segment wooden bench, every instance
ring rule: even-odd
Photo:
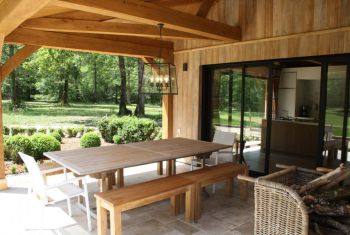
[[[235,177],[240,174],[248,175],[249,171],[248,166],[239,164],[231,163],[225,163],[201,169],[180,174],[178,176],[191,180],[195,183],[195,212],[194,219],[196,220],[200,218],[201,212],[201,202],[202,188],[208,185],[224,181],[226,181],[226,195],[231,196],[233,192],[233,182]],[[240,181],[240,196],[241,200],[247,200],[247,181]],[[174,199],[181,202],[174,204],[181,206],[182,202],[181,195]],[[182,208],[175,208],[175,210],[179,210]]]
[[[175,197],[185,193],[186,197],[185,216],[186,221],[190,222],[194,220],[194,210],[195,188],[193,182],[189,179],[175,175],[173,176],[163,178],[110,191],[95,194],[97,207],[97,216],[98,234],[103,235],[107,234],[107,212],[110,212],[110,226],[111,234],[115,235],[117,234],[121,234],[122,229],[121,224],[121,213],[125,211],[146,205],[169,198],[171,198],[171,207],[172,211],[175,215],[179,212],[174,209],[178,207]]]

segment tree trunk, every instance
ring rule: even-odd
[[[96,56],[94,59],[94,73],[93,77],[94,81],[94,94],[93,101],[96,102],[97,102],[97,67]]]
[[[61,100],[61,104],[65,106],[69,105],[68,104],[68,96],[69,82],[69,78],[67,74],[63,72],[62,75],[64,76],[63,80],[64,78],[64,83],[62,89]]]
[[[126,75],[125,58],[123,56],[119,56],[119,67],[121,79],[121,83],[120,85],[121,89],[119,103],[119,115],[130,115],[133,113],[129,110],[128,110],[126,106],[127,102],[127,89],[126,84],[127,80]]]
[[[21,100],[20,99],[18,89],[19,91],[17,78],[16,73],[16,69],[15,71],[14,69],[10,75],[11,85],[11,104],[14,109],[15,107],[15,109],[20,107]],[[15,53],[15,47],[14,45],[10,45],[9,48],[9,58],[11,58]]]
[[[142,95],[143,76],[142,75],[143,61],[142,59],[138,59],[138,89],[137,100],[137,104],[134,114],[139,117],[143,117],[145,114],[145,109],[144,105],[145,101],[145,97],[143,93]]]

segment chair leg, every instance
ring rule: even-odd
[[[91,218],[90,202],[89,200],[87,184],[86,179],[85,177],[83,182],[84,186],[84,195],[86,207],[87,220],[88,224],[88,230],[91,231],[92,231]]]
[[[72,216],[71,202],[70,198],[67,198],[67,200],[68,212],[69,216],[73,217]]]

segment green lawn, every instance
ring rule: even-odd
[[[118,105],[112,104],[89,104],[73,103],[67,107],[59,105],[55,103],[43,102],[25,102],[25,108],[11,112],[8,107],[9,105],[9,101],[3,101],[3,121],[5,126],[16,125],[21,125],[54,126],[77,126],[81,125],[90,126],[95,126],[100,118],[107,115],[109,116],[118,113]],[[162,111],[161,107],[157,106],[146,105],[146,116],[157,121],[161,126]],[[127,107],[134,112],[135,106],[136,105],[131,105]]]

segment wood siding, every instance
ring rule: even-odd
[[[193,40],[179,41],[175,42],[175,63],[177,67],[179,95],[174,97],[174,135],[191,138],[199,138],[199,128],[201,107],[200,96],[201,90],[200,79],[201,65],[234,62],[263,60],[272,59],[350,53],[350,0],[228,0],[220,0],[213,7],[209,13],[208,18],[232,25],[239,25],[242,29],[242,42],[225,44],[214,42]],[[188,71],[182,71],[182,63],[188,63]]]

